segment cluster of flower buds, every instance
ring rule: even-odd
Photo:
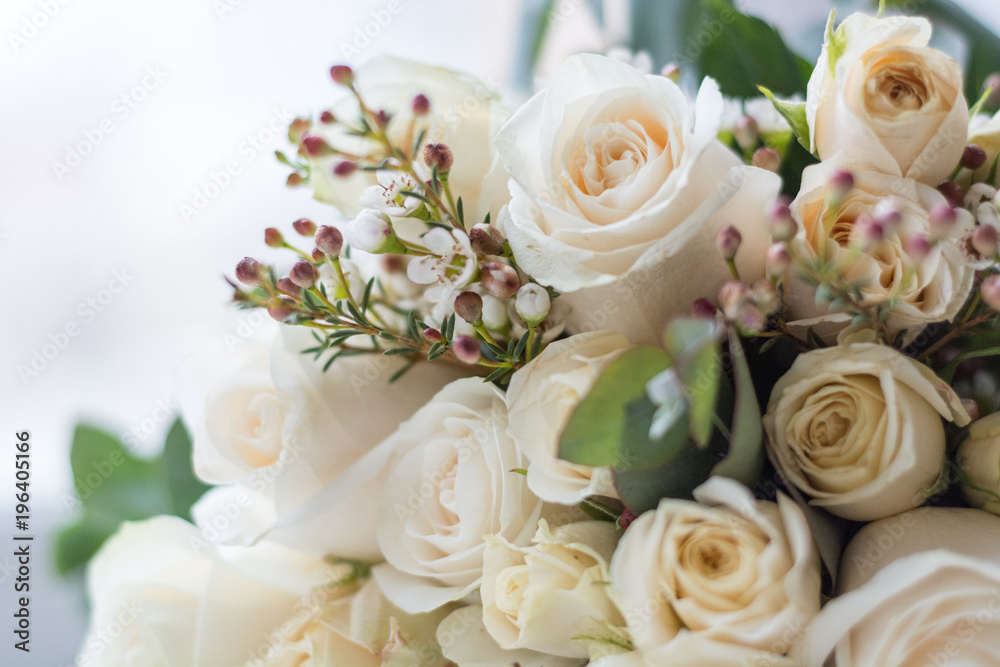
[[[736,326],[743,336],[759,334],[767,327],[769,318],[780,310],[780,297],[773,283],[767,280],[762,280],[751,286],[738,281],[730,281],[721,288],[718,299],[723,315],[728,322]],[[701,310],[705,309],[704,304],[695,304]]]

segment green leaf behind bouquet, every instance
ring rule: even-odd
[[[67,507],[81,507],[83,513],[79,520],[63,529],[58,538],[56,557],[58,571],[65,574],[87,563],[100,547],[117,529],[122,522],[141,520],[157,515],[170,514],[189,520],[191,507],[209,487],[200,482],[193,474],[191,459],[191,439],[179,418],[167,434],[163,454],[156,459],[144,459],[133,456],[117,438],[91,426],[77,425],[71,451],[71,461],[77,497],[67,499]]]

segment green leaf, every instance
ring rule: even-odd
[[[707,479],[719,455],[719,446],[725,446],[719,438],[709,449],[701,449],[688,439],[672,459],[657,467],[639,470],[626,470],[618,468],[613,469],[614,483],[621,499],[628,509],[637,514],[656,508],[661,498],[669,497],[673,498],[692,499],[694,489]]]
[[[626,352],[613,361],[600,376],[589,393],[574,410],[560,438],[559,455],[563,459],[590,466],[614,466],[631,460],[622,456],[634,452],[636,445],[622,442],[628,426],[629,433],[645,428],[644,440],[648,443],[648,430],[655,408],[646,395],[646,383],[670,365],[670,360],[662,350],[652,347],[637,347]],[[649,419],[643,426],[630,423],[629,416],[634,418],[643,413],[644,407]]]
[[[764,464],[763,430],[760,410],[756,396],[752,378],[739,337],[735,330],[731,329],[729,334],[730,354],[732,359],[735,385],[735,402],[729,449],[727,457],[712,469],[712,474],[729,477],[752,488],[757,482]]]
[[[836,10],[832,9],[828,19],[825,34],[825,45],[827,50],[828,60],[828,65],[830,70],[831,76],[835,76],[835,69],[837,63],[846,50],[847,44],[847,37],[846,32],[842,27],[834,31],[836,15]]]
[[[664,345],[673,363],[673,367],[683,385],[690,407],[690,436],[700,446],[706,446],[712,432],[718,390],[723,371],[722,367],[719,340],[719,327],[716,322],[703,318],[677,318],[669,325],[664,334]]]
[[[75,523],[62,529],[57,542],[56,557],[58,570],[64,574],[87,562],[108,537],[112,535],[123,521],[138,521],[157,515],[171,514],[190,520],[190,508],[208,488],[193,476],[191,460],[191,440],[179,419],[169,430],[163,454],[154,460],[134,457],[119,440],[100,430],[80,424],[75,431],[70,457],[82,517]]]
[[[789,124],[795,137],[803,148],[812,153],[810,134],[807,119],[805,103],[794,103],[778,100],[770,89],[763,86],[758,86],[759,92],[769,99],[776,110]]]

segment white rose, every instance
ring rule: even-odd
[[[371,58],[355,69],[355,85],[372,108],[385,110],[393,116],[387,132],[396,144],[409,149],[413,140],[410,131],[412,121],[416,132],[427,129],[424,143],[445,143],[454,153],[454,165],[449,181],[455,197],[462,197],[465,212],[469,219],[480,222],[489,210],[495,214],[509,198],[505,190],[506,178],[492,143],[497,131],[509,114],[500,104],[494,88],[467,74],[380,54]],[[374,172],[358,170],[346,178],[334,175],[332,169],[343,157],[335,155],[311,160],[311,181],[316,198],[334,205],[347,216],[353,217],[360,212],[359,200],[366,188],[377,183]],[[374,143],[348,134],[337,126],[315,123],[309,133],[324,138],[332,148],[380,162],[382,156],[374,153],[377,147]],[[347,96],[331,110],[338,119],[353,125],[360,113],[354,96]],[[418,94],[424,94],[430,101],[430,113],[413,119],[412,100]]]
[[[886,327],[891,334],[905,330],[913,338],[925,325],[950,320],[956,318],[972,289],[975,271],[966,264],[958,242],[966,227],[958,225],[953,237],[935,245],[927,257],[918,264],[908,256],[903,242],[910,235],[930,236],[929,212],[935,205],[947,202],[935,188],[910,180],[868,171],[844,152],[830,160],[804,170],[801,191],[790,207],[800,226],[795,243],[805,257],[823,257],[839,263],[847,280],[865,281],[860,291],[873,303],[896,299]],[[851,321],[851,315],[819,311],[816,307],[814,289],[794,278],[789,283],[788,306],[792,325],[801,328],[813,327],[828,342],[834,341],[837,332]],[[861,228],[854,225],[862,215],[874,216],[880,202],[892,203],[901,216],[897,224],[871,252],[859,251]],[[855,186],[844,197],[834,216],[826,215],[830,178],[839,170],[851,171]],[[915,265],[914,272],[906,273],[906,267]]]
[[[528,489],[523,475],[516,471],[528,464],[509,435],[504,394],[479,378],[465,378],[445,387],[385,442],[395,450],[390,474],[378,503],[377,538],[388,563],[376,566],[373,572],[389,600],[410,613],[428,611],[464,597],[477,588],[482,580],[483,556],[486,546],[484,536],[498,536],[515,545],[525,545],[534,533],[542,504]]]
[[[812,497],[812,503],[851,520],[868,521],[896,514],[922,504],[945,465],[946,440],[941,417],[962,426],[970,421],[955,392],[926,367],[890,347],[873,343],[854,343],[800,354],[789,371],[774,386],[763,422],[767,435],[768,456],[789,482]]]
[[[763,209],[777,194],[781,182],[776,175],[746,166],[716,139],[724,104],[716,83],[706,79],[693,109],[675,84],[663,76],[644,75],[620,61],[596,55],[577,55],[564,62],[547,90],[535,96],[515,113],[498,135],[497,148],[512,179],[509,217],[499,219],[519,265],[536,280],[563,293],[559,300],[571,307],[567,325],[572,332],[610,328],[628,335],[635,342],[655,341],[669,315],[688,311],[695,298],[713,296],[732,275],[715,247],[715,233],[729,223],[741,229],[744,244],[736,260],[743,277],[750,281],[763,276],[768,233]]]
[[[878,19],[855,13],[846,19],[836,31],[833,45],[828,38],[808,85],[806,111],[812,145],[823,161],[840,151],[847,151],[880,172],[913,179],[935,186],[945,180],[959,162],[966,144],[969,110],[962,91],[963,79],[961,68],[952,58],[927,46],[931,33],[930,23],[924,18],[896,17]]]
[[[817,617],[792,655],[802,667],[883,667],[887,665],[951,665],[955,667],[975,667],[1000,664],[1000,549],[1000,519],[980,510],[964,508],[920,508],[866,525],[851,541],[841,559],[840,596],[828,603]]]
[[[579,335],[550,344],[539,356],[513,375],[507,390],[510,426],[514,440],[530,461],[527,478],[528,486],[539,497],[548,502],[574,505],[591,495],[616,496],[610,470],[575,464],[557,457],[560,436],[572,412],[589,391],[605,367],[627,349],[628,341],[618,333],[594,332]]]
[[[970,424],[967,437],[959,447],[956,458],[965,476],[963,480],[963,490],[971,505],[995,514],[1000,514],[1000,413],[993,413]]]
[[[272,459],[249,459],[205,477],[208,481],[235,482],[209,491],[192,509],[196,520],[210,539],[223,543],[252,544],[263,536],[317,554],[328,554],[373,561],[382,559],[375,532],[376,500],[387,473],[391,447],[376,447],[404,420],[411,416],[435,391],[460,375],[458,369],[442,364],[421,364],[392,384],[388,379],[405,364],[404,360],[376,355],[341,357],[324,373],[323,363],[299,352],[316,344],[307,329],[283,326],[271,349],[270,373],[280,412],[281,434],[277,455]]]
[[[92,605],[91,625],[79,659],[81,665],[190,667],[194,665],[235,665],[244,661],[249,652],[265,642],[271,630],[291,614],[302,595],[328,578],[329,566],[319,559],[299,554],[285,547],[266,542],[247,548],[218,548],[205,542],[197,528],[175,517],[157,517],[146,521],[126,524],[102,547],[88,568],[88,591]]]
[[[484,610],[480,604],[459,608],[444,619],[437,629],[436,638],[445,656],[461,667],[510,667],[514,665],[521,667],[581,667],[586,663],[586,659],[555,656],[526,649],[503,649],[489,633],[484,624]]]
[[[795,667],[795,663],[789,658],[749,647],[714,641],[693,633],[683,633],[668,644],[655,649],[633,651],[605,657],[592,661],[589,667],[708,667]]]
[[[729,478],[714,477],[694,491],[697,502],[663,498],[657,509],[643,514],[628,527],[611,562],[611,580],[637,650],[667,652],[678,641],[703,646],[688,636],[726,645],[736,645],[779,655],[787,652],[799,632],[820,609],[820,562],[802,509],[781,493],[776,503],[756,500],[749,490]]]

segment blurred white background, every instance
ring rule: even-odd
[[[499,83],[513,106],[519,100],[518,65],[525,43],[522,0],[494,3],[395,0],[403,10],[382,27],[389,0],[170,0],[4,0],[0,9],[0,282],[6,295],[0,322],[0,429],[3,441],[0,554],[8,554],[13,521],[13,433],[30,429],[33,448],[33,632],[31,656],[12,651],[10,557],[0,555],[2,665],[70,666],[84,632],[85,608],[79,579],[61,580],[55,575],[51,556],[56,528],[74,517],[66,502],[73,494],[68,449],[74,424],[82,419],[123,436],[133,433],[141,452],[156,452],[173,417],[173,372],[182,354],[181,333],[189,325],[210,323],[237,332],[223,277],[244,254],[270,259],[261,230],[307,216],[323,224],[337,213],[312,201],[305,189],[285,189],[286,170],[273,159],[274,148],[285,148],[284,127],[295,114],[314,114],[329,105],[335,92],[326,72],[348,52],[354,64],[381,50],[460,68]],[[779,25],[796,47],[817,36],[831,4],[827,1],[745,0],[738,5]],[[572,49],[605,49],[622,36],[628,20],[613,20],[602,36],[582,0],[565,0],[578,9],[548,44],[541,62],[550,68]],[[966,0],[963,4],[994,29],[1000,28],[994,0]],[[217,176],[233,160],[240,172],[228,179]],[[205,206],[186,221],[181,206]],[[614,0],[604,3],[611,17],[624,3]]]

